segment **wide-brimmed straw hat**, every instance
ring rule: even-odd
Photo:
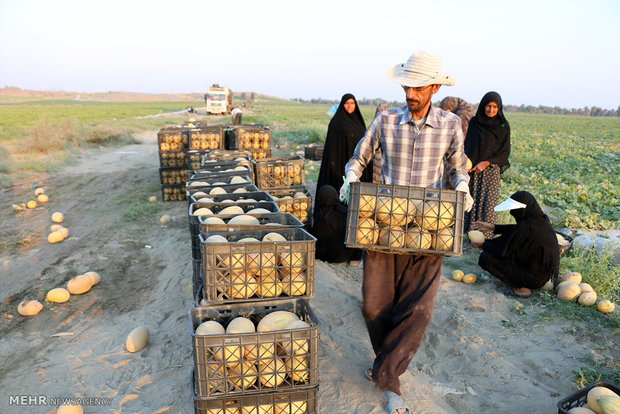
[[[504,201],[496,206],[494,207],[494,211],[498,212],[505,211],[522,208],[527,208],[526,204],[520,202],[513,199],[509,197],[509,198]]]
[[[452,77],[442,74],[441,59],[438,55],[421,51],[415,51],[409,58],[406,63],[399,64],[390,69],[387,74],[389,79],[402,85],[412,87],[421,87],[434,84],[438,84],[452,86],[455,82]]]

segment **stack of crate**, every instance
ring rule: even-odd
[[[183,132],[190,126],[173,126],[160,129],[158,133],[158,145],[160,165],[159,171],[162,199],[164,201],[178,201],[185,200],[185,183],[187,176],[187,157],[188,141]]]
[[[188,210],[194,267],[195,300],[195,306],[189,313],[194,362],[191,379],[195,413],[247,413],[290,414],[317,413],[319,322],[308,301],[314,294],[314,260],[316,239],[303,229],[303,223],[292,214],[281,212],[274,200],[268,193],[257,188],[247,152],[214,150],[204,154],[200,170],[193,170],[187,184]],[[241,317],[246,326],[242,331],[235,327]],[[285,326],[280,313],[289,317]]]
[[[271,157],[273,133],[271,129],[262,125],[259,124],[255,125],[244,125],[232,126],[228,131],[226,148],[232,150],[245,150],[251,152],[253,159],[258,160]]]
[[[311,218],[312,200],[311,195],[306,186],[306,178],[307,172],[305,168],[304,158],[298,155],[283,157],[273,157],[254,161],[254,167],[255,181],[258,188],[268,192],[275,200],[281,211],[290,213],[295,215],[308,229],[311,223]]]

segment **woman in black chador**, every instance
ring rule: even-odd
[[[346,249],[343,243],[338,249],[348,253],[343,256],[334,253],[329,255],[329,259],[321,257],[319,251],[323,242],[318,237],[319,232],[328,237],[327,231],[333,231],[335,227],[334,223],[325,222],[326,216],[335,217],[338,210],[334,210],[336,205],[331,199],[322,201],[322,187],[328,185],[338,190],[343,184],[344,169],[346,164],[352,156],[356,146],[365,133],[366,129],[365,123],[355,98],[351,93],[344,94],[334,115],[329,124],[317,183],[315,205],[313,216],[313,233],[317,239],[317,259],[333,262],[341,262],[350,259],[350,265],[359,266],[362,250]],[[372,182],[372,166],[368,166],[359,181]],[[332,238],[344,241],[344,235],[333,234]],[[336,248],[330,240],[329,246]],[[328,213],[321,210],[325,208],[329,209]],[[344,256],[351,256],[345,260]],[[339,203],[337,197],[335,202]]]
[[[474,201],[471,211],[465,214],[464,230],[468,231],[473,221],[482,221],[495,224],[499,218],[492,208],[499,202],[500,182],[500,176],[510,165],[508,160],[510,153],[510,126],[503,113],[502,97],[496,92],[489,92],[483,96],[475,115],[470,121],[465,140],[465,152],[472,163],[472,167],[469,171],[470,175],[470,193]],[[492,233],[483,230],[487,239],[492,237]]]
[[[538,289],[551,279],[555,282],[559,271],[560,254],[556,235],[549,219],[543,212],[533,195],[525,191],[520,191],[515,193],[502,203],[495,207],[495,211],[501,211],[510,210],[510,214],[515,218],[517,224],[499,225],[477,221],[471,224],[472,229],[484,230],[499,235],[478,245],[482,250],[478,264],[484,269],[508,285],[513,289],[507,293],[523,296],[529,296],[532,289]]]

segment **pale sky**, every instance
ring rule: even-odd
[[[405,101],[401,87],[386,78],[387,70],[404,61],[417,49],[441,55],[444,73],[456,78],[456,86],[441,88],[434,101],[450,94],[476,104],[487,91],[494,90],[502,95],[504,103],[573,107],[595,106],[615,110],[620,104],[620,0],[455,0],[350,0],[19,0],[0,0],[0,87],[11,86],[27,89],[83,92],[126,91],[154,93],[203,93],[211,82],[227,86],[234,91],[250,91],[286,98],[317,98],[339,99],[346,91],[360,97]]]

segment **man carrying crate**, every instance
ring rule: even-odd
[[[397,65],[388,72],[388,77],[401,85],[406,95],[406,106],[382,112],[373,120],[345,168],[345,181],[340,190],[340,199],[347,203],[350,183],[356,182],[377,151],[382,151],[381,183],[387,184],[422,187],[441,188],[445,157],[450,187],[465,193],[465,210],[469,211],[473,203],[468,186],[469,178],[466,168],[467,157],[464,153],[464,140],[460,118],[452,113],[431,106],[431,97],[444,85],[454,85],[454,79],[441,73],[441,58],[434,54],[418,51],[412,54],[406,63]],[[403,374],[420,345],[431,318],[437,292],[439,287],[443,261],[443,256],[399,255],[368,250],[364,259],[363,300],[363,313],[376,359],[366,373],[382,394],[389,414],[405,414],[411,412],[400,396],[399,376]]]

